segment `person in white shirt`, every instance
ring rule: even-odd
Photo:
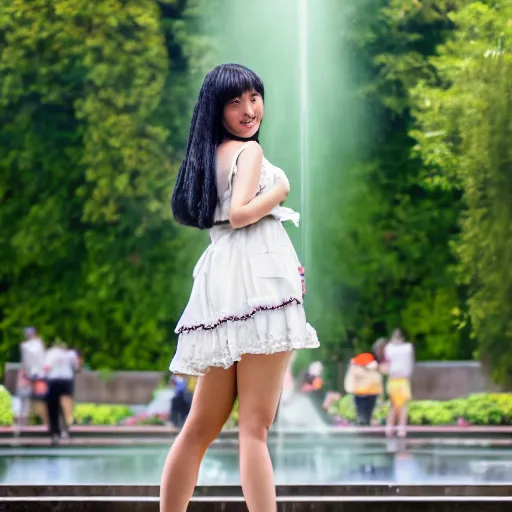
[[[74,399],[75,377],[80,368],[80,355],[76,350],[68,348],[67,351],[69,362],[73,370],[73,378],[64,391],[66,392],[61,395],[60,402],[65,422],[68,428],[73,424],[74,418]]]
[[[61,430],[62,407],[61,400],[63,396],[72,396],[74,375],[78,367],[78,359],[75,352],[69,350],[64,342],[57,340],[48,351],[46,355],[44,367],[49,388],[48,391],[48,407],[50,430],[52,441],[55,445],[61,438],[66,438],[69,436],[68,425],[64,417],[64,430]]]
[[[21,364],[20,373],[18,377],[18,385],[25,387],[30,386],[30,393],[20,389],[21,393],[31,398],[33,411],[40,417],[44,424],[48,424],[48,415],[46,401],[46,395],[47,387],[44,378],[44,373],[43,369],[46,352],[46,348],[42,340],[34,327],[26,327],[24,331],[25,340],[20,344]],[[23,403],[23,409],[27,408],[27,403]]]
[[[384,348],[385,365],[389,378],[387,387],[391,402],[391,406],[388,415],[386,432],[388,436],[392,436],[396,421],[398,418],[398,433],[399,437],[405,437],[408,417],[408,404],[412,397],[410,382],[413,373],[415,357],[413,347],[411,343],[406,341],[400,329],[395,329],[391,338]]]

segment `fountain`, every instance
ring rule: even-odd
[[[344,203],[338,195],[344,181],[344,169],[358,139],[356,104],[350,96],[353,64],[350,56],[342,53],[341,37],[344,20],[337,0],[263,0],[251,3],[234,0],[218,2],[208,12],[203,26],[216,45],[209,63],[211,67],[223,62],[237,62],[248,66],[260,75],[265,83],[265,116],[262,132],[262,145],[269,160],[285,170],[290,180],[291,191],[286,204],[301,213],[301,228],[286,227],[306,270],[307,292],[305,303],[308,319],[317,330],[322,341],[322,331],[334,332],[339,339],[344,339],[343,318],[332,306],[333,284],[339,257],[329,246],[328,241],[335,229],[330,217],[343,215]],[[279,426],[290,428],[307,428],[318,430],[325,422],[306,396],[295,391],[292,405],[281,404]],[[305,418],[299,420],[300,409]],[[313,355],[308,352],[303,359]]]
[[[291,207],[300,211],[307,207],[307,154],[308,138],[307,123],[308,101],[307,0],[262,0],[258,2],[239,2],[235,0],[225,0],[211,15],[206,28],[216,43],[215,54],[211,62],[211,66],[224,62],[237,62],[248,66],[260,75],[265,82],[266,94],[265,107],[266,111],[262,132],[262,145],[268,158],[284,169],[290,180],[292,188],[288,202]],[[302,210],[301,231],[294,229],[290,231],[303,263],[306,256],[306,237],[305,229],[308,224],[306,212]]]
[[[314,400],[312,394],[301,391],[299,382],[293,377],[292,372],[297,353],[295,352],[291,358],[287,370],[283,387],[278,413],[274,426],[281,438],[285,431],[298,431],[311,432],[326,431],[326,428],[330,423],[322,413],[319,408],[318,400]]]
[[[330,333],[330,339],[343,340],[345,335],[342,313],[336,308],[337,276],[350,271],[348,262],[334,250],[328,240],[342,236],[343,223],[338,219],[349,218],[355,188],[359,192],[361,185],[354,176],[352,163],[365,136],[365,127],[370,121],[365,116],[365,107],[356,94],[355,82],[361,73],[345,39],[348,33],[346,9],[355,9],[353,4],[331,0],[260,0],[256,2],[242,2],[234,0],[211,3],[204,22],[204,32],[210,35],[215,44],[208,62],[210,67],[225,62],[236,62],[249,66],[263,78],[266,87],[265,116],[262,132],[262,145],[269,160],[285,170],[290,180],[291,191],[286,204],[301,213],[301,229],[287,227],[306,272],[308,287],[306,306],[309,321],[317,328],[321,341],[326,342],[324,333]]]
[[[308,165],[308,149],[309,145],[308,134],[308,114],[309,110],[308,91],[308,0],[299,0],[298,13],[299,67],[300,125],[300,161],[301,195],[302,231],[302,260],[303,266],[308,267],[310,260],[307,253],[308,245],[307,229],[309,218],[307,209],[308,205],[308,177],[307,173]]]

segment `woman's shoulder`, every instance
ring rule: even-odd
[[[217,149],[217,154],[216,152],[218,166],[227,167],[232,163],[235,158],[244,153],[244,157],[256,156],[263,155],[263,151],[258,142],[254,141],[243,142],[239,141],[228,141],[221,144]]]

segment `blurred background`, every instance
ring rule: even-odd
[[[155,452],[163,460],[168,434],[181,425],[195,383],[170,380],[167,370],[177,340],[173,330],[189,295],[194,264],[208,243],[208,234],[177,225],[172,218],[169,201],[183,152],[192,110],[204,73],[220,62],[237,62],[252,68],[266,83],[266,111],[261,140],[266,156],[289,175],[292,189],[287,205],[302,212],[301,228],[288,228],[307,273],[307,318],[318,331],[321,349],[298,353],[290,370],[289,400],[281,405],[282,428],[307,433],[319,429],[358,432],[367,427],[383,435],[390,400],[384,385],[369,421],[363,421],[346,380],[353,356],[371,352],[380,363],[374,342],[389,340],[397,327],[414,349],[415,359],[408,422],[420,436],[422,456],[401,448],[391,453],[383,438],[369,438],[347,455],[348,437],[326,440],[325,459],[310,464],[284,433],[275,455],[280,481],[335,481],[378,472],[392,464],[416,461],[418,474],[483,478],[489,467],[512,480],[511,452],[454,455],[432,455],[432,429],[450,427],[459,439],[472,427],[512,426],[512,288],[512,56],[512,2],[489,0],[263,0],[254,3],[234,0],[5,0],[0,8],[0,370],[5,384],[0,393],[1,453],[0,481],[15,482],[30,472],[35,481],[92,481],[96,478],[158,482]],[[88,449],[97,469],[78,478],[84,453],[62,454],[62,466],[48,470],[46,444],[47,412],[33,385],[23,381],[23,344],[31,342],[70,353],[75,402],[61,404],[74,444],[91,446],[86,429],[96,427],[108,448]],[[104,426],[139,427],[138,468],[126,469],[126,459],[107,451],[116,444]],[[236,476],[236,456],[220,449],[218,457],[212,455],[202,476],[204,482],[231,482]],[[309,473],[289,473],[297,464],[310,467]],[[147,439],[161,440],[162,447],[147,449]],[[468,460],[492,465],[468,470]],[[184,400],[183,418],[179,404],[172,412],[171,400]],[[488,431],[485,439],[501,436],[506,431]],[[236,429],[236,409],[227,430]]]

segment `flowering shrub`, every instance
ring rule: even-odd
[[[462,399],[456,399],[442,402],[430,400],[420,401],[411,401],[409,408],[409,425],[456,425],[460,426],[479,425],[512,425],[512,394],[475,394]],[[333,417],[353,423],[356,419],[356,412],[352,395],[346,395],[334,403],[330,404],[329,412]],[[384,423],[388,412],[389,404],[385,402],[377,405],[373,418],[379,423]]]

